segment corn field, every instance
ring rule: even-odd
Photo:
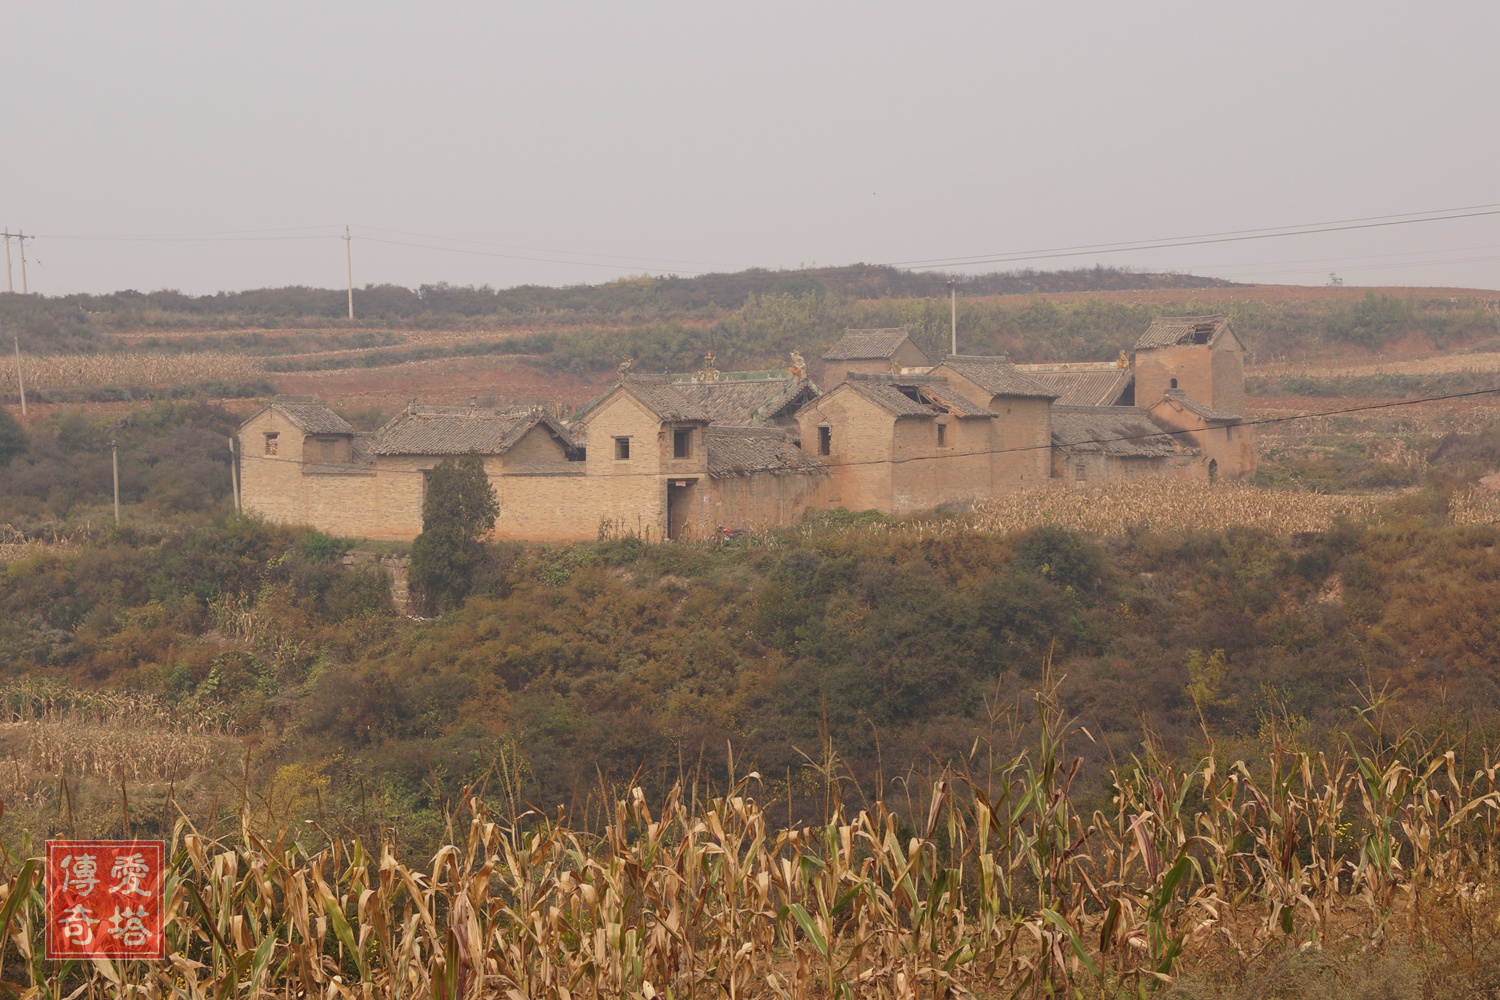
[[[162,964],[95,961],[90,967],[46,964],[39,863],[29,842],[4,853],[5,892],[0,908],[6,980],[26,997],[114,996],[195,998],[275,995],[334,998],[887,997],[1134,995],[1152,992],[1206,962],[1243,966],[1267,954],[1317,948],[1359,962],[1396,942],[1421,943],[1443,974],[1495,979],[1500,963],[1500,902],[1494,895],[1500,816],[1500,766],[1488,762],[1462,773],[1454,751],[1372,740],[1379,749],[1312,755],[1275,742],[1265,760],[1175,767],[1150,746],[1112,770],[1108,805],[1088,812],[1075,788],[1081,762],[1068,749],[1071,731],[1043,693],[1036,701],[1040,736],[1030,748],[979,773],[943,773],[917,811],[899,814],[880,799],[849,807],[833,767],[820,772],[830,792],[824,820],[780,826],[753,772],[716,795],[678,784],[654,808],[639,787],[617,797],[598,834],[562,815],[510,809],[498,816],[475,794],[449,820],[449,843],[423,864],[402,857],[393,836],[376,845],[314,824],[262,837],[246,817],[240,835],[215,842],[179,820],[172,836],[165,908],[169,958]]]
[[[80,388],[105,385],[165,385],[217,380],[240,380],[261,374],[264,368],[260,359],[224,352],[199,352],[175,354],[144,352],[122,352],[90,355],[37,355],[24,358],[26,388],[40,390]],[[0,392],[14,393],[19,391],[14,363],[0,365]]]
[[[1341,517],[1357,520],[1374,516],[1379,500],[1368,496],[1334,495],[1261,489],[1233,484],[1205,484],[1174,480],[1145,479],[1113,488],[1078,490],[1043,488],[1008,497],[988,499],[976,504],[976,521],[984,530],[1008,532],[1048,525],[1088,533],[1115,534],[1128,529],[1164,531],[1221,531],[1234,526],[1249,526],[1282,535],[1326,529]]]
[[[1474,487],[1455,494],[1449,503],[1449,522],[1455,525],[1488,524],[1500,524],[1500,495],[1484,487]]]

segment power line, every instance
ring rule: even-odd
[[[1038,260],[1130,252],[1261,240],[1456,220],[1500,215],[1500,207],[1492,210],[1355,224],[1312,227],[1281,227],[1284,231],[1254,231],[1245,235],[1220,234],[1163,241],[1139,241],[1133,244],[1114,244],[1085,248],[1038,251],[974,258],[955,258],[935,259],[930,262],[913,261],[899,262],[887,266],[906,267],[913,270],[929,270],[944,266],[972,266],[980,264],[1019,263]]]
[[[797,274],[829,276],[877,267],[904,268],[917,271],[988,264],[1019,264],[1034,261],[1252,241],[1488,217],[1500,215],[1500,202],[1487,204],[1251,229],[1192,234],[1184,236],[1036,249],[964,256],[941,257],[796,269]],[[710,269],[745,266],[565,250],[548,250],[366,227],[370,230],[477,247],[508,248],[563,255],[598,257],[635,263],[610,264],[604,261],[585,261],[393,240],[364,236],[366,241],[404,247],[495,258],[630,271],[649,263],[694,263]],[[220,242],[341,239],[337,232],[306,234],[309,229],[337,229],[333,225],[265,230],[248,230],[169,234],[57,235],[43,238],[85,241]],[[700,277],[717,271],[684,270],[677,273]],[[726,272],[724,277],[743,277]]]
[[[1132,240],[1101,244],[1047,248],[1029,253],[1057,253],[1065,251],[1083,252],[1116,248],[1133,248],[1138,244],[1154,245],[1215,238],[1246,237],[1264,233],[1266,237],[1284,235],[1299,235],[1303,232],[1337,231],[1317,227],[1335,227],[1363,223],[1379,223],[1385,220],[1405,220],[1384,223],[1392,225],[1441,220],[1420,218],[1416,216],[1433,216],[1465,218],[1470,216],[1448,214],[1470,212],[1483,215],[1500,214],[1500,202],[1423,211],[1353,218],[1311,223],[1197,234],[1146,240]],[[989,262],[981,258],[997,257],[994,253],[965,257],[933,258],[912,261],[894,262],[892,266],[910,266],[948,262]]]
[[[287,227],[264,229],[213,231],[182,233],[122,234],[41,234],[45,239],[83,241],[113,241],[194,239],[216,237],[260,236],[266,234],[306,233],[312,230],[336,230],[338,226],[330,225]],[[309,239],[324,238],[330,234],[317,234],[304,236],[263,236],[267,239]]]

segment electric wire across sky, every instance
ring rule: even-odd
[[[798,274],[835,275],[881,266],[922,271],[993,265],[1021,265],[1038,261],[1125,254],[1178,248],[1262,241],[1321,234],[1392,228],[1500,216],[1500,202],[1414,212],[1378,215],[1281,226],[1199,233],[1178,236],[956,256],[922,258],[796,269]],[[694,269],[674,269],[670,273],[692,276],[751,269],[754,265],[534,247],[368,226],[354,227],[355,239],[362,242],[456,254],[631,272],[649,265],[691,265]],[[86,242],[224,243],[333,240],[345,238],[340,225],[331,224],[304,227],[149,234],[27,234],[28,239]],[[1373,259],[1367,256],[1324,258],[1324,263],[1346,271],[1489,261],[1498,257],[1488,256],[1339,266],[1340,262]],[[1472,248],[1452,248],[1373,256],[1389,258],[1464,251]],[[1310,273],[1318,269],[1258,272],[1266,274]],[[1230,266],[1274,266],[1278,261],[1261,264]]]

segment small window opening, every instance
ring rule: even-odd
[[[615,460],[628,460],[630,457],[630,437],[614,437],[615,449]]]
[[[831,428],[828,426],[820,426],[818,429],[819,443],[819,454],[825,456],[830,455],[831,451]]]
[[[1170,379],[1170,388],[1174,389],[1178,389],[1178,379],[1174,377]]]
[[[673,454],[675,459],[683,459],[691,457],[691,447],[692,433],[691,429],[676,429],[673,433]]]
[[[264,454],[273,456],[278,454],[278,433],[274,432],[269,432],[264,435],[265,439],[265,447]]]
[[[947,428],[945,424],[937,423],[937,446],[941,448],[946,446],[946,434]]]

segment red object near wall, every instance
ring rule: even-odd
[[[53,960],[104,958],[164,959],[163,910],[165,844],[161,841],[48,840],[46,844],[46,959]]]

